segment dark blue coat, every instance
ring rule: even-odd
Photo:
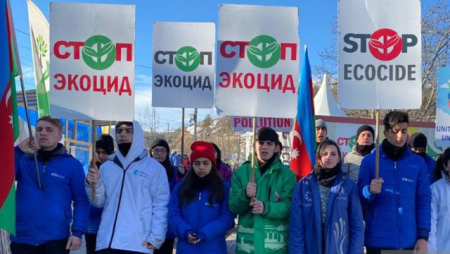
[[[354,182],[341,172],[334,181],[331,189],[327,208],[324,228],[326,232],[322,232],[321,209],[321,205],[318,182],[313,172],[308,175],[299,181],[295,187],[291,204],[290,220],[289,253],[304,254],[359,254],[363,253],[363,219],[361,205],[358,195],[358,191]],[[326,248],[324,252],[322,245],[325,236]]]
[[[232,227],[235,216],[228,210],[228,197],[230,189],[228,184],[223,180],[225,197],[223,201],[219,203],[215,202],[211,205],[208,201],[210,190],[206,189],[196,195],[199,197],[193,202],[183,207],[179,207],[179,193],[184,181],[180,181],[176,186],[171,195],[171,199],[169,205],[169,229],[178,239],[176,250],[178,254],[195,253],[202,253],[227,254],[225,235]],[[188,242],[187,236],[189,232],[195,232],[203,238],[200,242],[194,245]]]
[[[431,225],[431,200],[430,183],[428,175],[428,170],[422,157],[413,153],[410,148],[406,148],[405,152],[401,158],[395,161],[388,157],[380,145],[379,171],[379,175],[384,181],[380,194],[372,195],[367,199],[363,193],[365,187],[370,185],[371,180],[375,178],[375,152],[364,157],[361,164],[358,180],[358,187],[360,194],[362,206],[367,208],[365,220],[365,245],[369,247],[398,249],[413,248],[417,241],[418,237],[428,238]]]

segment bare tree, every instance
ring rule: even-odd
[[[146,146],[149,146],[152,141],[157,138],[164,135],[160,133],[158,133],[158,130],[160,125],[159,116],[155,108],[151,107],[150,104],[147,104],[144,110],[144,115],[142,119],[141,120],[141,125],[143,128],[145,133],[144,135]]]
[[[450,4],[448,0],[438,0],[425,10],[423,15],[421,24],[422,28],[422,107],[418,110],[408,110],[412,120],[419,121],[435,121],[437,82],[437,68],[450,64]],[[337,70],[338,62],[337,57],[338,53],[337,44],[337,19],[335,15],[331,22],[333,36],[329,45],[319,53],[321,60],[321,64],[314,67],[314,75],[320,78],[325,72],[332,77],[331,84],[338,84],[332,80],[337,80]],[[344,110],[347,115],[355,117],[374,117],[373,110]],[[332,91],[336,98],[337,85],[332,86]],[[381,111],[382,115],[385,111]]]
[[[203,121],[199,124],[200,130],[201,140],[206,141],[210,141],[210,138],[209,138],[212,132],[213,125],[213,121],[212,117],[208,114]]]
[[[422,18],[422,86],[423,84],[422,105],[420,110],[411,111],[413,117],[418,120],[427,121],[434,121],[436,112],[437,75],[437,68],[450,64],[450,4],[448,0],[440,0],[427,9],[425,14]]]

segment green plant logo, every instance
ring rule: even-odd
[[[352,149],[354,145],[356,145],[357,140],[356,139],[356,135],[355,135],[351,137],[350,138],[349,143],[349,147]]]
[[[183,71],[186,72],[190,72],[194,70],[199,66],[200,62],[200,57],[198,52],[194,47],[188,46],[184,46],[178,50],[175,58],[175,62],[178,68]]]
[[[260,35],[251,40],[249,46],[247,50],[248,57],[251,63],[255,66],[261,68],[269,68],[275,65],[279,61],[281,52],[280,46],[274,38],[270,36],[264,35]]]
[[[96,70],[103,70],[108,68],[115,62],[116,54],[116,49],[114,43],[108,38],[104,36],[100,35],[96,35],[91,37],[85,41],[83,50],[82,51],[82,55],[83,59],[88,66]]]
[[[46,57],[46,55],[48,51],[48,44],[46,43],[41,35],[39,35],[36,39],[36,50],[42,57]]]

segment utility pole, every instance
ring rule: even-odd
[[[197,139],[197,108],[195,108],[194,111],[194,143]]]
[[[169,144],[170,147],[169,131],[169,123],[167,123],[167,131],[166,140]]]
[[[189,123],[194,122],[194,135],[193,139],[194,143],[197,139],[197,108],[194,109],[194,114],[190,114],[189,117]]]

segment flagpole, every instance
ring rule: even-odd
[[[16,64],[17,71],[19,76],[24,104],[25,110],[28,129],[29,133],[30,141],[34,140],[30,120],[28,109],[28,103],[24,85],[23,76],[21,68],[20,59],[21,58],[17,57],[19,53],[15,34],[14,23],[12,17],[12,12],[10,6],[10,0],[7,0],[7,2],[8,10],[10,14],[9,16],[9,20],[11,28],[11,34],[13,42],[14,50],[15,54],[13,54],[13,59]],[[42,187],[39,171],[38,168],[37,154],[33,152],[38,185],[38,187],[41,191]]]

